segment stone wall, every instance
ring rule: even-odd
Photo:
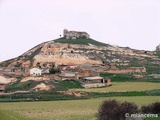
[[[87,39],[91,36],[89,34],[85,32],[73,31],[69,31],[66,29],[64,29],[64,31],[63,36],[67,39],[72,39],[85,38]]]

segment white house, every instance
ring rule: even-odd
[[[30,76],[40,76],[42,74],[42,70],[38,68],[33,68],[31,69],[30,70]]]

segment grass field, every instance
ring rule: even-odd
[[[93,92],[120,92],[135,91],[142,91],[149,90],[160,89],[160,83],[148,82],[112,82],[112,86],[108,87],[98,88],[82,89],[68,89],[71,91],[78,91]]]
[[[122,101],[126,101],[133,102],[139,106],[144,105],[158,101],[160,101],[160,97],[156,96],[153,97],[149,96],[141,96],[139,97],[112,97],[102,98],[83,100],[75,100],[61,101],[57,101],[37,102],[16,102],[0,103],[0,120],[94,120],[95,118],[95,114],[97,111],[99,106],[103,100],[110,99],[115,99],[122,102]]]

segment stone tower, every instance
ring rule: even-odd
[[[66,29],[65,30],[64,28],[63,33],[64,38],[68,33],[69,31]]]

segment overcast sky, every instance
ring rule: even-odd
[[[15,57],[17,57],[36,45],[46,41],[55,39],[63,34],[63,29],[65,28],[69,30],[85,31],[89,33],[92,38],[101,42],[108,43],[112,45],[116,45],[124,47],[130,47],[135,49],[146,50],[155,50],[155,48],[160,42],[160,0],[0,0],[0,61],[1,61]]]

